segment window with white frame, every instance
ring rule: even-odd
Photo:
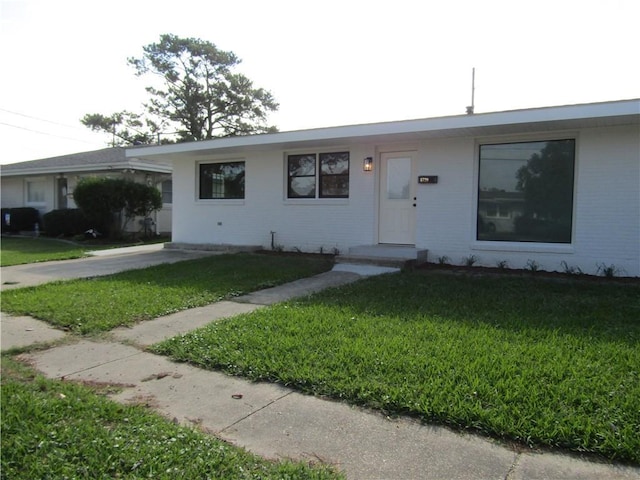
[[[26,204],[35,204],[39,205],[45,203],[46,181],[40,178],[38,179],[30,179],[26,180]]]
[[[306,198],[349,198],[349,152],[327,152],[325,153],[315,153],[293,154],[287,156],[287,197],[291,199]]]
[[[199,165],[199,199],[245,199],[245,161],[232,161],[234,162],[204,163]]]
[[[479,145],[479,156],[477,241],[501,241],[555,243],[572,243],[575,152],[575,139],[521,142]]]

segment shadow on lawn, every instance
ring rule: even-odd
[[[483,323],[498,328],[517,331],[546,329],[560,333],[633,343],[640,341],[640,284],[620,284],[609,282],[587,282],[576,279],[556,279],[504,276],[474,276],[466,274],[456,275],[419,271],[368,278],[355,284],[333,290],[330,295],[321,294],[312,301],[348,307],[364,314],[376,316],[395,316],[412,321],[426,316],[473,324]]]

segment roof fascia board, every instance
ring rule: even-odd
[[[34,168],[24,168],[6,171],[0,168],[0,173],[1,177],[32,175],[61,174],[68,174],[94,172],[117,172],[121,170],[129,169],[146,172],[159,173],[172,173],[172,167],[168,165],[146,163],[133,159],[129,161],[120,163],[80,165],[38,167]]]
[[[304,143],[320,141],[348,139],[444,131],[449,132],[500,126],[514,126],[521,124],[547,123],[568,120],[576,121],[600,118],[640,115],[640,99],[609,102],[495,112],[380,123],[354,125],[275,133],[224,138],[195,142],[157,146],[141,147],[126,151],[127,157],[150,157],[155,155],[196,154],[208,151],[225,150],[235,148],[266,147],[291,143]]]

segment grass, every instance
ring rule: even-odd
[[[5,291],[1,293],[2,311],[17,315],[27,315],[47,321],[59,327],[83,334],[106,331],[118,326],[127,325],[190,308],[206,305],[217,301],[326,271],[332,266],[329,260],[311,256],[285,256],[254,254],[238,254],[212,256],[199,259],[129,271],[104,277],[51,283],[39,286]]]
[[[86,251],[84,247],[67,242],[41,237],[36,238],[10,237],[3,236],[1,242],[0,266],[2,267],[23,264],[56,260],[63,260],[79,258],[86,256]]]
[[[4,267],[14,265],[81,258],[87,256],[88,251],[136,245],[141,243],[121,243],[115,244],[102,241],[89,240],[77,243],[44,237],[18,237],[2,236],[0,256],[0,266]],[[167,240],[166,236],[145,242],[154,243]]]
[[[115,403],[104,396],[114,387],[84,385],[46,379],[4,356],[2,362],[2,436],[1,463],[2,478],[20,479],[51,478],[152,478],[156,479],[181,478],[278,479],[340,479],[337,473],[326,467],[289,462],[270,462],[194,429],[178,426],[139,406],[126,406]]]
[[[640,286],[537,278],[477,277],[419,272],[407,272],[368,279],[339,289],[328,290],[303,301],[285,303],[217,323],[154,346],[156,352],[201,366],[255,379],[278,382],[312,394],[330,396],[397,414],[411,414],[426,420],[533,445],[596,453],[609,458],[640,464]]]

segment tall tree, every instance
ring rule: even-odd
[[[219,137],[278,131],[275,127],[267,125],[267,117],[270,112],[277,110],[278,106],[270,92],[254,86],[252,81],[242,74],[232,71],[241,62],[233,52],[220,50],[213,43],[195,38],[183,38],[170,34],[160,36],[160,41],[143,47],[144,55],[140,58],[129,58],[127,62],[134,67],[138,76],[153,74],[159,81],[146,88],[151,98],[145,105],[146,115],[139,115],[122,112],[107,116],[96,114],[88,114],[80,121],[91,129],[111,133],[114,138],[126,143],[148,142],[168,130],[178,142],[209,139]]]
[[[96,132],[105,132],[111,134],[112,138],[110,143],[113,147],[121,145],[142,144],[155,142],[158,136],[167,126],[167,122],[162,120],[158,121],[154,121],[139,114],[126,111],[122,111],[110,115],[96,114],[87,114],[81,119],[81,123]]]

